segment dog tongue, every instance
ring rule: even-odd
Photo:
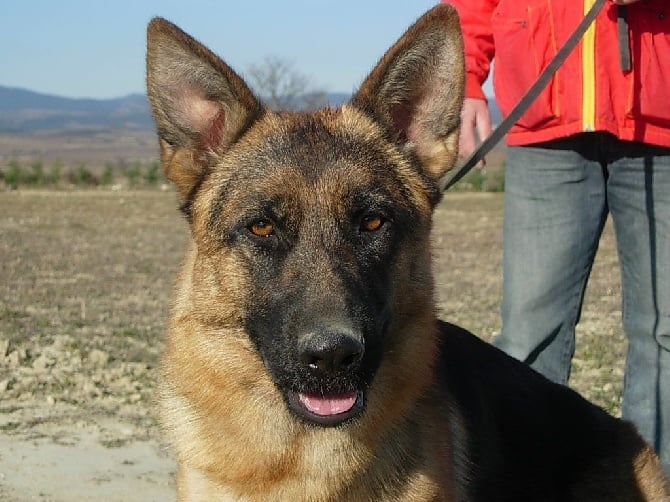
[[[352,409],[356,402],[357,396],[356,392],[343,393],[345,394],[324,396],[320,395],[299,393],[299,397],[300,401],[306,409],[315,414],[321,416],[329,416],[344,413]]]

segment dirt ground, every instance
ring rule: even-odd
[[[15,501],[134,501],[173,501],[173,461],[161,438],[154,413],[156,370],[171,286],[189,231],[176,208],[176,199],[172,191],[93,191],[0,192],[0,499]],[[502,195],[450,193],[438,209],[435,220],[434,252],[440,315],[490,340],[499,329]],[[620,329],[620,288],[611,227],[608,223],[590,283],[579,332],[571,385],[615,415],[619,414],[625,344]]]

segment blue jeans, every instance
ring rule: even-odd
[[[502,333],[493,343],[515,358],[526,362],[552,380],[564,384],[568,381],[575,344],[575,326],[579,320],[585,288],[607,215],[612,214],[621,272],[623,304],[623,329],[628,342],[623,397],[623,417],[636,425],[641,434],[658,452],[666,470],[670,475],[670,150],[637,143],[623,142],[606,133],[587,133],[537,145],[509,148],[506,162],[503,271]]]

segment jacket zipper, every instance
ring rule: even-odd
[[[582,127],[583,131],[588,132],[595,130],[595,30],[596,21],[590,25],[583,37],[582,44],[583,97],[582,99]],[[596,0],[584,0],[584,15],[586,15]]]

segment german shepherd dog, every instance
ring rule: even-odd
[[[162,365],[162,419],[178,459],[177,487],[179,500],[303,501],[600,501],[667,500],[668,490],[658,459],[630,424],[617,420],[567,388],[556,385],[462,329],[435,319],[430,243],[432,210],[441,198],[440,180],[456,161],[464,75],[459,19],[453,9],[443,4],[427,12],[389,49],[347,105],[308,113],[276,112],[265,108],[236,73],[209,50],[163,18],[153,19],[148,28],[148,93],[159,136],[163,170],[176,187],[193,237],[178,279]]]

